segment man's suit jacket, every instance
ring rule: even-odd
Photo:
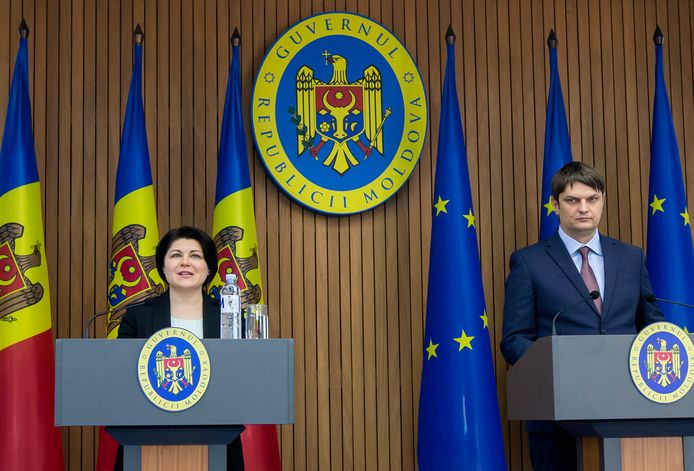
[[[145,304],[128,309],[122,319],[119,329],[118,338],[148,338],[157,331],[171,326],[171,315],[169,291],[168,290],[161,295],[150,299]],[[209,296],[203,295],[203,338],[220,338],[220,317],[219,304]]]
[[[654,302],[647,301],[644,297],[652,291],[645,264],[645,257],[641,249],[600,234],[603,256],[605,278],[603,300],[603,314],[599,314],[582,278],[558,233],[551,237],[514,253],[510,259],[510,271],[507,277],[501,350],[508,363],[514,364],[538,338],[552,335],[552,319],[561,310],[580,303],[560,315],[556,322],[557,335],[633,334],[649,324],[664,320],[662,313]]]

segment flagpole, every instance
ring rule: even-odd
[[[24,18],[22,18],[19,29],[20,37],[22,39],[28,39],[30,31],[26,22]]]
[[[140,45],[143,43],[144,35],[143,31],[141,28],[140,24],[138,23],[133,33],[133,40],[134,44]]]
[[[550,29],[550,32],[547,39],[547,44],[549,49],[556,49],[558,44],[558,40],[556,35],[553,29]]]

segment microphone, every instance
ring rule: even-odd
[[[651,293],[647,293],[649,294],[644,295],[644,299],[649,302],[661,302],[671,304],[688,308],[694,309],[694,305],[689,304],[677,301],[660,298]]]
[[[552,336],[557,335],[555,324],[558,317],[562,314],[576,307],[584,302],[587,302],[587,299],[583,298],[578,302],[574,304],[559,311],[554,317],[552,323]],[[599,290],[594,290],[589,293],[589,298],[592,300],[598,299],[600,296]]]
[[[89,331],[92,323],[96,319],[107,314],[129,309],[130,308],[139,306],[145,304],[150,298],[133,303],[117,309],[100,311],[91,316],[88,322],[85,330],[83,335],[83,339],[90,339]]]

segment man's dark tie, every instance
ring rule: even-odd
[[[586,246],[584,246],[579,249],[582,259],[582,263],[580,273],[589,292],[596,291],[600,292],[600,289],[594,273],[589,263],[588,256],[590,248]],[[598,298],[593,300],[599,313],[602,314],[603,303],[602,295]]]

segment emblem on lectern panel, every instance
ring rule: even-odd
[[[190,331],[178,328],[167,328],[159,331],[148,339],[141,351],[138,363],[138,377],[141,388],[148,400],[158,407],[170,411],[181,411],[189,408],[199,401],[207,388],[210,377],[210,363],[208,355],[202,341]]]
[[[660,403],[670,403],[681,399],[689,390],[694,382],[694,345],[686,332],[674,324],[667,322],[659,322],[645,328],[638,334],[631,347],[629,360],[632,379],[638,390],[648,399]]]

